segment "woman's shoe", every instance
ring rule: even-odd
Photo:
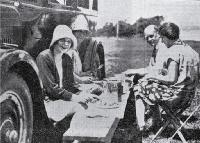
[[[145,125],[140,127],[139,126],[139,131],[142,132],[146,131],[146,126]]]
[[[142,135],[142,137],[147,138],[149,136],[149,132],[146,125],[145,125],[141,127],[139,127],[140,134]]]

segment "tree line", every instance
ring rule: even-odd
[[[127,22],[122,20],[118,22],[119,26],[119,30],[118,35],[120,37],[134,37],[136,35],[143,35],[145,27],[152,24],[156,25],[160,25],[160,24],[164,19],[164,17],[162,16],[153,16],[155,17],[147,18],[140,18],[133,24],[132,25],[128,23]],[[96,23],[94,23],[90,21],[89,25],[91,28],[91,29],[93,36],[104,36],[111,37],[116,36],[117,32],[117,24],[110,23],[106,23],[103,27],[97,30],[95,29]]]

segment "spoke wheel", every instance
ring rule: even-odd
[[[33,122],[32,124],[33,118],[33,113],[31,96],[27,85],[25,81],[15,73],[9,73],[7,78],[4,79],[7,79],[2,81],[6,81],[2,84],[2,91],[0,97],[0,111],[1,109],[0,116],[0,125],[1,143],[29,143],[31,142],[32,130]]]

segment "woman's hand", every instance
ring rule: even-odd
[[[84,103],[89,99],[85,96],[77,95],[78,94],[73,94],[71,100],[71,101],[79,103],[80,102]]]
[[[83,76],[85,77],[81,77],[82,83],[84,84],[88,84],[93,83],[93,78],[88,76]]]
[[[83,77],[84,76],[91,76],[92,75],[91,71],[86,71],[88,72],[80,72],[79,76]]]
[[[74,73],[74,78],[77,83],[82,84],[88,84],[92,83],[93,78],[89,76],[85,76],[81,77],[83,76],[78,76],[78,75]]]
[[[71,100],[75,102],[82,103],[87,103],[92,101],[93,100],[99,100],[99,97],[96,95],[88,93],[82,92],[78,95],[74,94],[72,95],[72,99]]]

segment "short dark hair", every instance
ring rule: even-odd
[[[72,31],[74,35],[77,31],[78,34],[79,32],[84,34],[89,35],[90,33],[90,31],[84,30],[74,30]]]
[[[176,24],[172,23],[164,23],[160,26],[159,30],[159,34],[162,36],[165,36],[166,37],[170,40],[175,40],[179,39],[179,36],[180,32],[179,28]]]

